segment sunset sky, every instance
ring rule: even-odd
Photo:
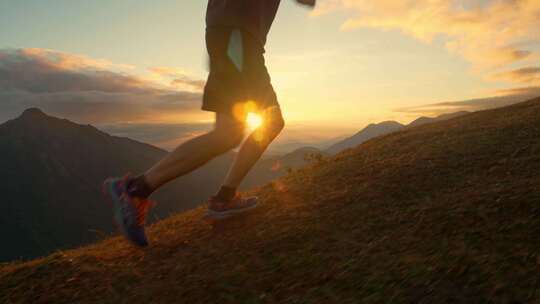
[[[288,124],[281,144],[296,142],[311,144],[351,134],[369,123],[391,120],[407,123],[419,116],[464,110],[481,109],[540,94],[540,1],[534,0],[436,0],[424,1],[390,0],[321,0],[315,12],[299,7],[292,1],[284,0],[267,43],[267,63]],[[0,122],[16,117],[25,107],[36,106],[53,115],[95,125],[111,133],[128,136],[167,148],[207,129],[212,115],[199,110],[201,93],[207,73],[204,40],[206,1],[180,0],[100,0],[84,1],[62,0],[32,0],[22,1],[0,0]]]

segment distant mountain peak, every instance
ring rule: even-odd
[[[426,124],[450,119],[465,115],[465,114],[469,114],[471,112],[464,111],[460,111],[458,112],[450,113],[446,113],[438,116],[436,117],[430,117],[422,116],[411,122],[407,127],[412,127]]]
[[[46,115],[41,109],[34,107],[33,107],[25,110],[24,111],[21,115],[20,117],[23,118],[30,118],[47,117],[47,113]]]
[[[396,121],[391,121],[391,120],[389,121],[384,121],[377,123],[371,123],[367,126],[364,129],[364,130],[370,128],[390,127],[393,127],[398,126],[403,127],[403,125]],[[360,133],[362,131],[361,129]]]
[[[363,129],[358,132],[354,135],[343,140],[335,144],[329,148],[325,152],[331,154],[335,154],[340,152],[348,148],[351,148],[357,146],[366,141],[372,138],[376,137],[396,131],[404,127],[403,125],[398,122],[394,121],[385,121],[378,123],[372,123],[368,125]]]

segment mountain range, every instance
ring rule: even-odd
[[[432,118],[423,116],[413,121],[408,126],[395,121],[386,121],[379,123],[369,125],[354,135],[336,143],[325,150],[326,153],[331,154],[336,154],[344,150],[358,146],[366,141],[376,137],[381,136],[407,128],[435,122],[442,121],[468,114],[466,111],[445,114]]]

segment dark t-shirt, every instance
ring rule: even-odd
[[[280,0],[209,0],[208,3],[206,20],[207,28],[220,27],[237,27],[253,35],[264,47],[266,39],[276,15],[280,4]]]

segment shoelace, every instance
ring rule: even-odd
[[[147,199],[140,199],[136,198],[135,205],[135,206],[137,210],[137,225],[141,227],[145,225],[146,217],[148,213],[148,212],[155,204],[155,202],[151,200]]]
[[[144,227],[145,223],[148,212],[152,207],[156,205],[156,202],[149,199],[143,199],[134,197],[130,200],[128,199],[126,200],[132,202],[136,210],[136,224],[140,227]],[[122,179],[123,187],[127,187],[127,183],[131,177],[131,174],[127,173]],[[121,195],[126,196],[126,192]]]

